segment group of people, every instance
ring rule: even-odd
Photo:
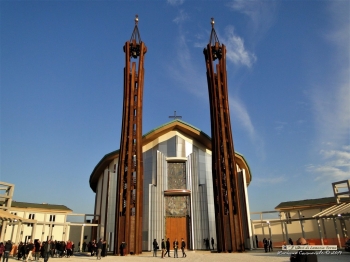
[[[66,241],[53,241],[49,240],[44,242],[38,241],[40,240],[35,240],[34,243],[30,240],[27,242],[20,242],[17,246],[13,247],[13,244],[10,240],[5,243],[0,243],[0,262],[3,257],[3,262],[7,262],[10,252],[15,252],[12,257],[17,257],[17,259],[25,261],[34,260],[38,261],[41,257],[46,262],[51,258],[57,257],[60,258],[65,257],[69,257],[73,255],[75,246],[73,241],[70,240]],[[97,256],[97,260],[102,258],[100,257],[108,255],[107,254],[106,242],[101,239],[97,242],[94,240],[86,244],[86,242],[83,243],[83,250],[85,253],[86,247],[87,247],[92,256]]]
[[[210,247],[209,238],[205,238],[204,240],[204,244],[205,244],[207,250],[210,250]],[[214,241],[213,236],[210,241],[211,243],[212,248],[214,251]]]
[[[19,260],[23,260],[27,261],[30,260],[39,260],[39,258],[44,258],[44,262],[48,261],[49,257],[54,257],[54,255],[61,257],[66,256],[68,257],[73,254],[74,243],[69,240],[67,242],[59,241],[51,241],[49,240],[41,243],[38,239],[34,243],[30,240],[26,243],[20,242],[18,246],[13,246],[12,242],[9,240],[4,244],[0,242],[0,260],[3,256],[3,262],[8,262],[9,255],[14,247],[16,253],[12,255]]]
[[[0,262],[2,257],[3,257],[3,262],[7,262],[9,257],[9,253],[11,252],[12,248],[12,243],[9,239],[5,244],[1,242],[0,245]]]
[[[84,241],[83,246],[82,251],[85,252],[87,246],[88,249],[88,251],[91,255],[92,256],[97,256],[97,259],[101,259],[101,257],[103,257],[107,256],[107,242],[101,238],[100,237],[99,241],[94,240],[90,241],[87,245]]]
[[[317,256],[315,253],[311,252],[308,253],[303,251],[304,250],[300,250],[297,252],[292,254],[290,258],[290,262],[317,262],[318,260]],[[268,239],[264,238],[263,241],[264,248],[265,252],[268,252],[273,251],[272,242],[269,237]],[[296,242],[297,245],[308,245],[306,239],[301,237]],[[290,237],[288,240],[288,245],[293,245],[293,241]],[[256,243],[256,247],[258,247],[258,238],[259,237],[255,236]]]
[[[272,240],[271,242],[270,238],[266,239],[265,237],[263,240],[263,243],[265,252],[269,252],[273,251]]]
[[[182,251],[182,258],[187,257],[187,255],[185,251],[186,245],[186,244],[183,238],[182,237],[180,245],[179,242],[176,238],[173,242],[174,256],[174,258],[178,258],[178,248],[180,247]],[[161,254],[161,258],[165,258],[168,253],[168,257],[170,257],[170,240],[168,237],[167,240],[162,239],[161,245],[161,249],[162,253]],[[159,248],[159,245],[156,239],[154,239],[153,244],[153,256],[156,257],[157,257],[157,252]]]
[[[18,260],[27,260],[25,261],[36,259],[34,260],[38,260],[43,257],[45,262],[50,258],[57,257],[69,257],[73,255],[74,247],[74,242],[69,240],[65,242],[66,241],[55,241],[47,240],[49,241],[40,242],[39,240],[35,240],[35,242],[30,241],[26,243],[20,242],[18,246],[17,252],[17,256]]]

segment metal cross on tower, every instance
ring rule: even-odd
[[[173,116],[169,116],[169,118],[180,119],[182,118],[182,116],[178,116],[176,115],[176,111],[174,111],[174,115]]]
[[[125,53],[124,86],[123,113],[119,159],[118,163],[117,194],[116,209],[115,246],[114,250],[115,254],[120,254],[121,250],[121,243],[126,242],[125,251],[126,254],[138,254],[142,253],[142,235],[143,173],[142,136],[142,109],[144,77],[144,55],[147,51],[147,48],[141,40],[138,28],[138,17],[136,14],[135,21],[135,26],[130,41],[126,42],[123,48]],[[136,60],[131,62],[132,58]]]
[[[220,43],[214,28],[214,20],[213,17],[211,22],[212,28],[209,42],[204,51],[207,73],[207,77],[209,96],[211,120],[212,148],[212,170],[214,194],[214,204],[216,221],[217,243],[218,252],[227,252],[244,251],[244,239],[243,228],[247,223],[242,223],[242,208],[245,202],[242,198],[242,193],[243,187],[237,175],[235,160],[234,146],[232,136],[228,98],[226,63],[226,46]]]

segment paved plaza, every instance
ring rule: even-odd
[[[289,256],[278,254],[281,250],[280,249],[273,252],[266,253],[262,250],[258,250],[248,251],[244,253],[212,253],[208,251],[186,251],[187,255],[187,258],[182,258],[181,250],[179,253],[179,258],[175,260],[193,262],[191,261],[200,262],[220,262],[224,261],[245,262],[289,262]],[[168,257],[161,259],[160,255],[162,253],[158,252],[157,257],[153,257],[151,252],[144,252],[140,255],[134,256],[129,255],[127,256],[112,256],[102,257],[101,262],[124,261],[137,262],[159,261],[174,260],[174,257]],[[350,262],[350,252],[346,252],[342,251],[340,255],[318,255],[318,262]],[[85,254],[78,254],[69,258],[50,258],[49,262],[57,262],[61,261],[63,262],[78,261],[82,262],[87,261],[96,261],[96,257],[92,257]],[[9,261],[15,261],[15,258],[10,258]],[[40,259],[41,262],[44,260]]]

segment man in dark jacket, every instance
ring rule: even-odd
[[[43,248],[44,256],[44,262],[47,262],[49,259],[51,251],[51,241],[49,240],[45,242],[42,248]]]
[[[52,258],[54,258],[56,247],[56,241],[50,241],[50,254]]]
[[[3,262],[8,262],[9,254],[11,252],[12,248],[12,244],[10,240],[8,240],[5,245],[3,260]]]
[[[103,246],[102,238],[100,238],[97,244],[97,259],[101,259],[101,255]]]
[[[268,252],[268,242],[266,238],[264,238],[263,241],[264,248],[265,252]]]
[[[41,244],[39,240],[35,240],[34,244],[35,248],[35,259],[36,261],[39,260],[40,256],[41,246]]]
[[[165,239],[162,239],[161,246],[162,253],[161,257],[164,258],[165,248],[166,248],[166,244],[164,240]]]
[[[170,240],[171,239],[167,238],[166,245],[166,253],[165,251],[164,257],[165,257],[167,253],[169,258],[170,256]]]
[[[271,239],[269,237],[268,242],[268,250],[269,252],[273,251],[273,248]]]
[[[183,238],[182,239],[181,244],[181,248],[183,256],[183,257],[187,257],[187,256],[185,252],[186,243],[185,242]]]

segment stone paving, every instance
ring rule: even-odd
[[[262,250],[254,250],[243,253],[212,253],[209,251],[186,251],[187,257],[182,259],[182,254],[180,249],[179,258],[175,261],[200,262],[220,262],[224,261],[245,262],[289,262],[289,255],[284,254],[280,254],[281,250],[280,249],[272,252],[266,253]],[[174,257],[167,257],[163,259],[161,257],[161,252],[158,252],[157,257],[153,257],[153,252],[144,252],[140,255],[134,256],[129,255],[127,256],[116,256],[110,255],[106,257],[102,257],[101,262],[122,261],[148,262],[149,261],[164,261],[169,260],[173,261]],[[350,262],[350,252],[346,252],[343,250],[339,250],[340,255],[318,255],[318,262]],[[69,258],[50,258],[49,262],[57,262],[61,261],[63,262],[80,261],[78,262],[96,261],[96,257],[92,257],[85,254],[77,254]],[[15,258],[10,258],[9,261],[15,261]],[[43,262],[42,258],[39,262]],[[173,255],[172,251],[170,255]]]

